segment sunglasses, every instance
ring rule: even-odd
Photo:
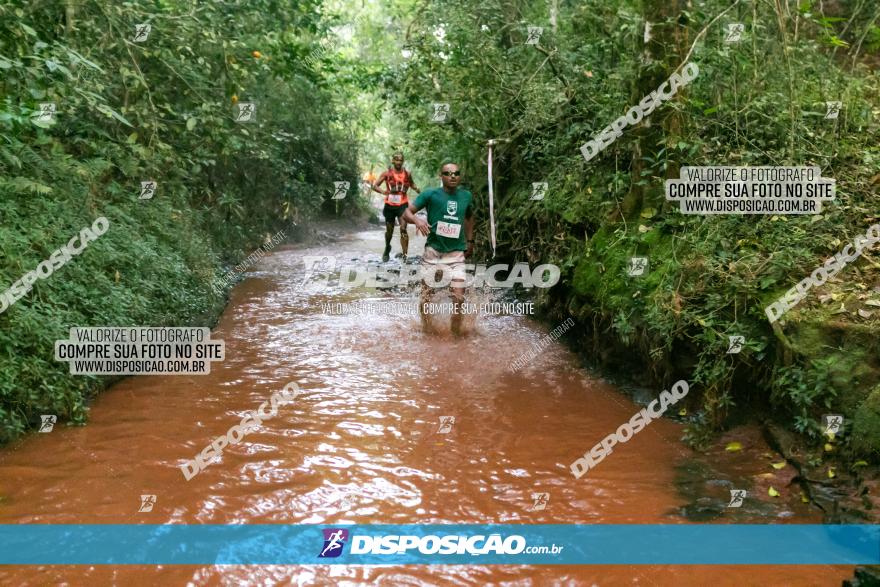
[[[441,173],[442,176],[447,177],[451,176],[455,177],[459,177],[460,175],[460,171],[448,172],[450,171],[445,171]]]

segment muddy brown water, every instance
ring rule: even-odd
[[[512,374],[507,366],[548,332],[548,328],[521,316],[481,316],[465,339],[421,334],[416,317],[328,314],[320,304],[358,300],[414,300],[415,293],[303,286],[303,255],[337,255],[342,259],[377,260],[382,247],[382,231],[367,231],[321,247],[283,247],[261,261],[236,288],[212,337],[226,341],[226,361],[214,363],[209,376],[147,376],[127,378],[96,398],[87,427],[58,426],[49,434],[34,434],[0,452],[0,523],[212,523],[328,524],[333,523],[692,523],[708,510],[711,522],[817,523],[822,517],[792,496],[785,503],[731,512],[722,506],[732,479],[743,479],[743,469],[763,470],[766,447],[740,453],[729,465],[691,452],[680,440],[683,424],[666,419],[654,422],[578,481],[567,466],[641,408],[623,392],[581,367],[579,358],[559,343],[551,344],[522,371]],[[838,585],[853,569],[832,566],[221,566],[46,566],[0,568],[3,585],[666,585]],[[189,482],[177,468],[292,379],[303,393]],[[546,510],[532,511],[532,493],[549,493]],[[138,512],[143,493],[158,496],[152,512]],[[452,432],[438,435],[439,418],[455,416]],[[411,253],[422,251],[423,240],[412,236]]]

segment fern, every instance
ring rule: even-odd
[[[51,187],[25,177],[18,176],[11,179],[2,179],[0,186],[8,188],[14,193],[25,193],[27,192],[40,195],[45,195],[50,194],[54,191]]]

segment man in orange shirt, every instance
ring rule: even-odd
[[[402,216],[408,205],[407,190],[411,187],[418,195],[420,191],[416,186],[409,171],[403,168],[404,158],[402,152],[397,151],[392,155],[392,166],[382,173],[372,186],[373,190],[385,196],[383,212],[386,222],[385,247],[382,258],[383,262],[388,262],[391,249],[391,240],[393,235],[395,223],[399,223],[402,254],[405,261],[408,251],[408,243],[407,222]],[[387,188],[383,190],[379,187],[385,182]]]

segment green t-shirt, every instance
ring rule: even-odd
[[[430,226],[430,233],[427,239],[426,245],[441,253],[446,253],[454,251],[465,251],[467,247],[464,226],[464,219],[472,208],[473,197],[469,191],[459,188],[451,195],[441,187],[427,190],[423,192],[416,198],[415,205],[417,209],[426,208],[428,222]]]

